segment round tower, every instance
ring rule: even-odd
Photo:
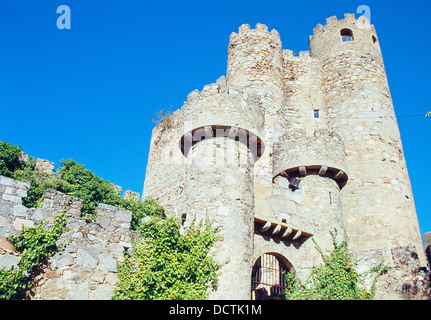
[[[222,78],[218,84],[206,86],[201,92],[195,91],[191,93],[183,107],[183,135],[180,142],[181,149],[186,158],[186,183],[184,191],[185,197],[182,212],[186,227],[202,220],[209,220],[215,226],[219,227],[222,238],[214,250],[216,260],[222,265],[217,288],[210,295],[209,299],[225,299],[246,300],[250,299],[250,289],[253,254],[254,198],[253,171],[254,163],[263,151],[263,146],[260,136],[262,130],[263,114],[257,103],[251,98],[244,98],[244,94],[237,88],[225,85]]]
[[[318,25],[310,38],[310,55],[321,63],[323,97],[326,110],[328,129],[340,135],[345,144],[346,158],[346,165],[349,175],[349,180],[341,193],[345,227],[350,239],[350,245],[354,251],[377,249],[381,249],[385,260],[390,261],[391,249],[399,246],[414,245],[422,255],[422,246],[412,193],[398,127],[392,102],[379,42],[375,29],[364,16],[356,20],[354,14],[346,14],[343,20],[339,20],[335,17],[328,18],[326,26]]]
[[[258,23],[255,29],[251,29],[249,25],[245,24],[240,27],[238,33],[232,33],[229,40],[227,71],[226,79],[228,85],[234,85],[243,88],[246,93],[251,93],[257,97],[261,106],[265,113],[265,144],[267,147],[267,152],[256,165],[258,170],[262,169],[270,175],[272,171],[272,163],[270,154],[272,151],[272,144],[277,135],[285,127],[283,84],[283,59],[282,46],[279,34],[276,30],[269,31],[266,25]]]
[[[305,129],[292,129],[278,140],[274,147],[274,179],[288,179],[290,192],[300,193],[304,210],[310,211],[312,218],[311,225],[307,226],[314,231],[314,237],[321,248],[332,249],[332,238],[330,234],[335,228],[339,235],[338,239],[342,239],[344,234],[344,226],[340,190],[345,186],[348,179],[344,146],[340,136],[325,129],[315,130],[312,134],[307,134]]]

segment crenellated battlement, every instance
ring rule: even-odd
[[[380,48],[375,28],[365,16],[362,16],[356,19],[354,14],[345,14],[343,19],[339,20],[334,16],[326,19],[326,25],[318,24],[313,30],[313,35],[309,37],[310,47],[310,52],[311,56],[326,56],[330,54],[334,54],[345,51],[347,49],[359,52],[370,52],[376,56],[380,54]]]
[[[238,32],[238,33],[233,32],[230,36],[230,40],[234,40],[238,38],[238,36],[248,35],[249,36],[257,35],[260,36],[268,37],[276,41],[281,43],[280,36],[277,30],[273,29],[270,31],[268,30],[268,26],[264,24],[258,23],[257,23],[255,27],[255,29],[251,29],[250,25],[248,24],[244,24],[239,27]]]
[[[345,14],[343,19],[338,20],[337,16],[333,16],[326,19],[326,25],[318,24],[313,30],[313,36],[318,34],[325,31],[324,30],[332,28],[347,27],[357,28],[367,30],[375,31],[374,25],[371,25],[367,17],[362,16],[356,19],[355,14]]]
[[[308,239],[310,234],[324,250],[333,248],[329,232],[336,228],[341,236],[346,231],[351,240],[349,244],[360,257],[373,257],[377,251],[380,259],[389,265],[393,263],[392,249],[402,246],[418,248],[418,261],[425,262],[411,190],[378,38],[374,26],[363,16],[357,19],[354,14],[346,14],[340,20],[335,16],[328,18],[325,25],[318,24],[310,37],[308,51],[302,51],[295,55],[293,51],[282,47],[279,33],[263,24],[257,24],[254,30],[246,23],[230,35],[226,76],[189,94],[175,120],[178,125],[171,130],[156,130],[159,144],[152,142],[144,190],[146,196],[160,200],[162,205],[174,206],[175,215],[183,217],[186,225],[196,217],[198,222],[205,216],[223,228],[225,238],[216,253],[229,261],[221,272],[221,284],[214,297],[248,299],[253,263],[265,255],[276,256],[294,268],[297,275],[304,280],[310,275],[310,270],[321,262],[321,257]],[[382,296],[393,298],[402,277],[391,279],[381,284]],[[251,297],[257,297],[264,288],[261,283],[251,288]],[[366,267],[375,267],[374,261],[365,261]],[[266,295],[273,294],[269,288]]]

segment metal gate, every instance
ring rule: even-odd
[[[286,275],[289,271],[285,264],[277,257],[271,254],[264,254],[258,258],[253,268],[252,275],[252,282],[251,291],[253,300],[285,300],[286,279]]]

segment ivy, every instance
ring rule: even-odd
[[[65,183],[62,187],[66,187],[70,186],[70,193],[83,200],[83,204],[82,215],[87,217],[92,218],[99,203],[103,203],[123,208],[132,212],[132,217],[131,228],[134,230],[138,228],[142,219],[148,215],[162,217],[164,214],[164,209],[153,200],[149,199],[142,202],[129,199],[122,198],[119,193],[115,191],[112,185],[107,181],[100,178],[82,165],[69,158],[68,160],[63,160],[57,174],[58,178]]]
[[[324,254],[320,247],[316,243],[316,247],[321,255],[323,260],[322,264],[313,269],[312,274],[304,284],[297,279],[294,273],[287,273],[287,283],[286,298],[289,300],[373,300],[376,289],[376,282],[379,276],[386,272],[387,268],[381,264],[369,271],[374,274],[372,283],[371,290],[367,291],[363,286],[363,276],[354,269],[352,257],[348,249],[348,238],[346,233],[344,239],[341,243],[337,244],[336,240],[337,230],[331,232],[334,249],[328,254]]]
[[[118,275],[120,279],[114,293],[113,299],[120,300],[152,300],[156,299],[169,300],[199,300],[208,298],[208,288],[216,285],[217,281],[216,272],[221,266],[214,261],[210,251],[214,244],[219,238],[217,229],[213,229],[209,224],[200,224],[188,229],[184,235],[180,233],[181,225],[179,220],[174,218],[165,219],[155,218],[141,225],[139,229],[143,240],[133,244],[134,253],[133,257],[127,257],[124,263],[120,265]]]
[[[58,238],[66,229],[66,220],[64,212],[68,202],[63,209],[62,213],[56,217],[54,223],[50,228],[46,228],[46,224],[42,224],[34,228],[24,226],[19,235],[11,235],[8,239],[12,244],[15,250],[22,254],[18,262],[18,269],[0,270],[0,300],[8,300],[18,298],[22,292],[31,288],[33,283],[30,280],[37,267],[46,259],[55,253],[58,249],[56,242]]]
[[[164,209],[153,200],[149,199],[142,202],[131,199],[123,199],[121,196],[108,181],[102,179],[82,165],[71,159],[62,160],[58,169],[53,175],[41,172],[35,171],[36,159],[30,156],[24,163],[19,160],[21,148],[13,146],[4,142],[0,142],[0,175],[5,175],[19,181],[26,180],[30,182],[30,188],[22,204],[29,208],[38,208],[43,204],[44,196],[48,189],[52,189],[66,194],[75,196],[83,200],[83,205],[81,213],[83,218],[89,220],[94,219],[97,206],[102,203],[123,208],[132,212],[131,228],[134,230],[139,227],[141,220],[145,217],[150,215],[161,217],[164,215]]]
[[[13,146],[5,142],[0,142],[0,175],[8,177],[12,177],[14,171],[22,165],[19,160],[21,149],[20,147]]]

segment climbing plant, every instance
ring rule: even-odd
[[[337,230],[331,232],[334,249],[326,255],[316,243],[316,248],[321,255],[323,260],[322,264],[313,269],[312,274],[305,283],[301,283],[294,273],[287,273],[287,281],[286,300],[373,300],[376,289],[376,282],[379,276],[386,272],[387,268],[381,264],[369,271],[373,276],[372,285],[370,290],[366,290],[363,285],[364,275],[359,274],[354,267],[351,254],[348,249],[348,238],[345,233],[344,239],[341,243],[337,244],[336,240]]]
[[[40,207],[43,202],[43,198],[47,189],[52,189],[66,194],[75,196],[83,200],[82,216],[86,219],[90,220],[94,218],[95,211],[99,203],[103,203],[123,208],[132,212],[132,218],[131,227],[133,230],[138,227],[142,218],[149,215],[155,215],[160,217],[164,215],[164,209],[153,200],[149,199],[141,202],[130,199],[123,199],[121,196],[108,181],[102,179],[82,165],[71,159],[62,160],[59,167],[56,172],[52,175],[41,172],[35,170],[36,161],[33,157],[29,156],[25,162],[19,160],[21,151],[21,147],[13,146],[4,142],[0,142],[0,175],[8,176],[20,181],[26,180],[30,182],[30,188],[23,203],[26,207],[31,208]]]
[[[31,279],[36,268],[46,259],[55,253],[59,249],[56,242],[58,238],[66,229],[65,209],[68,203],[64,207],[62,213],[56,217],[54,223],[48,229],[44,223],[34,228],[24,226],[19,235],[12,235],[8,238],[15,250],[21,254],[18,264],[18,268],[13,268],[8,270],[0,269],[0,300],[5,300],[16,299],[19,295],[32,286]]]
[[[216,272],[221,266],[214,261],[210,251],[214,244],[219,238],[217,229],[213,229],[209,224],[201,224],[188,228],[184,235],[180,233],[181,224],[179,220],[174,218],[165,219],[155,218],[142,224],[139,230],[143,240],[133,244],[134,253],[132,257],[127,257],[124,263],[120,265],[118,274],[120,281],[117,285],[113,298],[119,300],[146,300],[150,299],[175,300],[196,300],[207,299],[209,288],[217,284]]]
[[[19,160],[21,149],[20,147],[13,146],[5,142],[0,142],[0,175],[8,177],[12,177],[14,170],[20,167],[21,165]]]

